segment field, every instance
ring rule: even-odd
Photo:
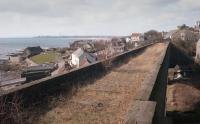
[[[44,53],[31,57],[30,59],[37,64],[49,63],[56,62],[60,60],[61,60],[61,55],[58,53],[54,52],[50,52],[48,53]]]

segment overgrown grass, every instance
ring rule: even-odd
[[[54,52],[50,52],[48,53],[44,53],[31,57],[30,59],[37,64],[41,64],[46,63],[56,62],[60,60],[61,59],[61,55],[58,53]]]
[[[22,106],[20,97],[16,94],[12,96],[12,98],[5,97],[1,97],[0,100],[0,124],[23,124],[23,118],[24,116],[22,110]]]

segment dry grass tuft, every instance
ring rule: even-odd
[[[15,95],[12,98],[4,97],[5,98],[1,97],[0,100],[0,124],[23,124],[23,117],[22,106],[21,101],[19,96]]]

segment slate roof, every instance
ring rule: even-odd
[[[84,59],[86,57],[87,60],[91,63],[95,62],[97,58],[94,54],[85,52],[80,48],[79,48],[74,52],[72,54],[79,58],[80,58],[82,55]]]
[[[94,54],[90,53],[85,53],[85,55],[88,61],[91,63],[95,62],[97,58]]]
[[[84,51],[80,48],[79,48],[71,54],[76,55],[74,56],[79,57],[84,54]]]
[[[140,33],[132,33],[132,35],[130,36],[137,37],[143,35]]]
[[[43,50],[40,46],[39,46],[35,46],[37,47],[27,47],[24,51],[26,55],[26,56],[30,57],[31,56],[39,54],[44,51]]]
[[[24,50],[37,51],[42,51],[41,47],[39,46],[35,46],[37,47],[28,47]]]

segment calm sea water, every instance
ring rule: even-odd
[[[41,46],[43,48],[53,48],[58,47],[62,48],[64,47],[68,47],[70,43],[73,43],[74,41],[84,39],[82,38],[43,38],[37,37],[39,38],[0,38],[0,59],[5,58],[7,58],[6,55],[13,52],[18,52],[16,51],[21,50],[27,47],[36,46]],[[83,38],[86,39],[95,39],[93,38]]]

